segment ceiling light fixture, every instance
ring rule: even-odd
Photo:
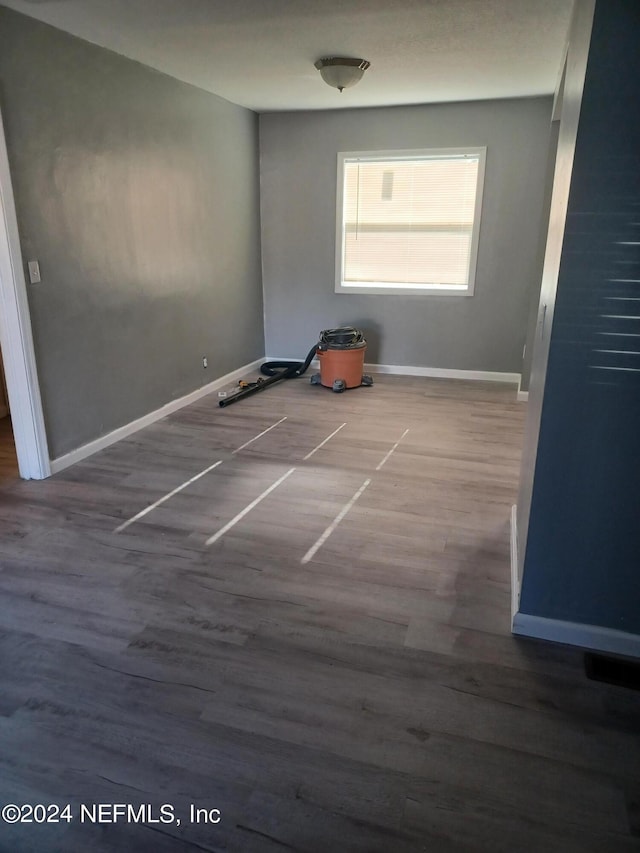
[[[324,81],[329,85],[336,88],[341,92],[345,89],[355,85],[362,77],[366,69],[370,67],[370,63],[366,60],[357,58],[333,57],[324,57],[315,62],[315,67],[320,73]]]

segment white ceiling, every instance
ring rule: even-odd
[[[322,109],[529,96],[554,92],[561,65],[573,0],[0,0],[4,5],[257,111]],[[341,93],[325,84],[313,66],[316,59],[330,54],[367,58],[372,65],[358,85]]]

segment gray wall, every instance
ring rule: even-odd
[[[527,614],[640,633],[640,526],[637,519],[640,502],[640,367],[638,289],[640,278],[640,250],[638,225],[640,126],[640,6],[636,0],[597,0],[579,123],[546,374],[519,610]]]
[[[424,106],[261,115],[260,120],[262,241],[267,355],[304,356],[322,328],[352,323],[364,329],[370,344],[367,362],[520,373],[532,292],[539,285],[541,274],[540,234],[546,227],[543,216],[552,98]],[[334,293],[334,275],[336,196],[336,156],[339,151],[457,147],[487,145],[486,172],[475,293],[474,297],[358,295]]]
[[[27,286],[50,453],[54,458],[124,424],[264,354],[259,233],[258,119],[253,113],[42,24],[0,7],[0,90],[24,259],[39,259],[44,283]],[[208,355],[209,369],[203,371],[202,356]]]

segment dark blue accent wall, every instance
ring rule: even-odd
[[[636,0],[597,0],[580,120],[550,347],[520,603],[522,613],[640,633],[640,2]]]

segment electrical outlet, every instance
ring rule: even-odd
[[[208,360],[206,356],[204,356],[202,360],[203,369],[208,367]]]
[[[28,269],[30,281],[31,284],[40,283],[41,279],[39,264],[37,260],[33,260],[28,262]]]

